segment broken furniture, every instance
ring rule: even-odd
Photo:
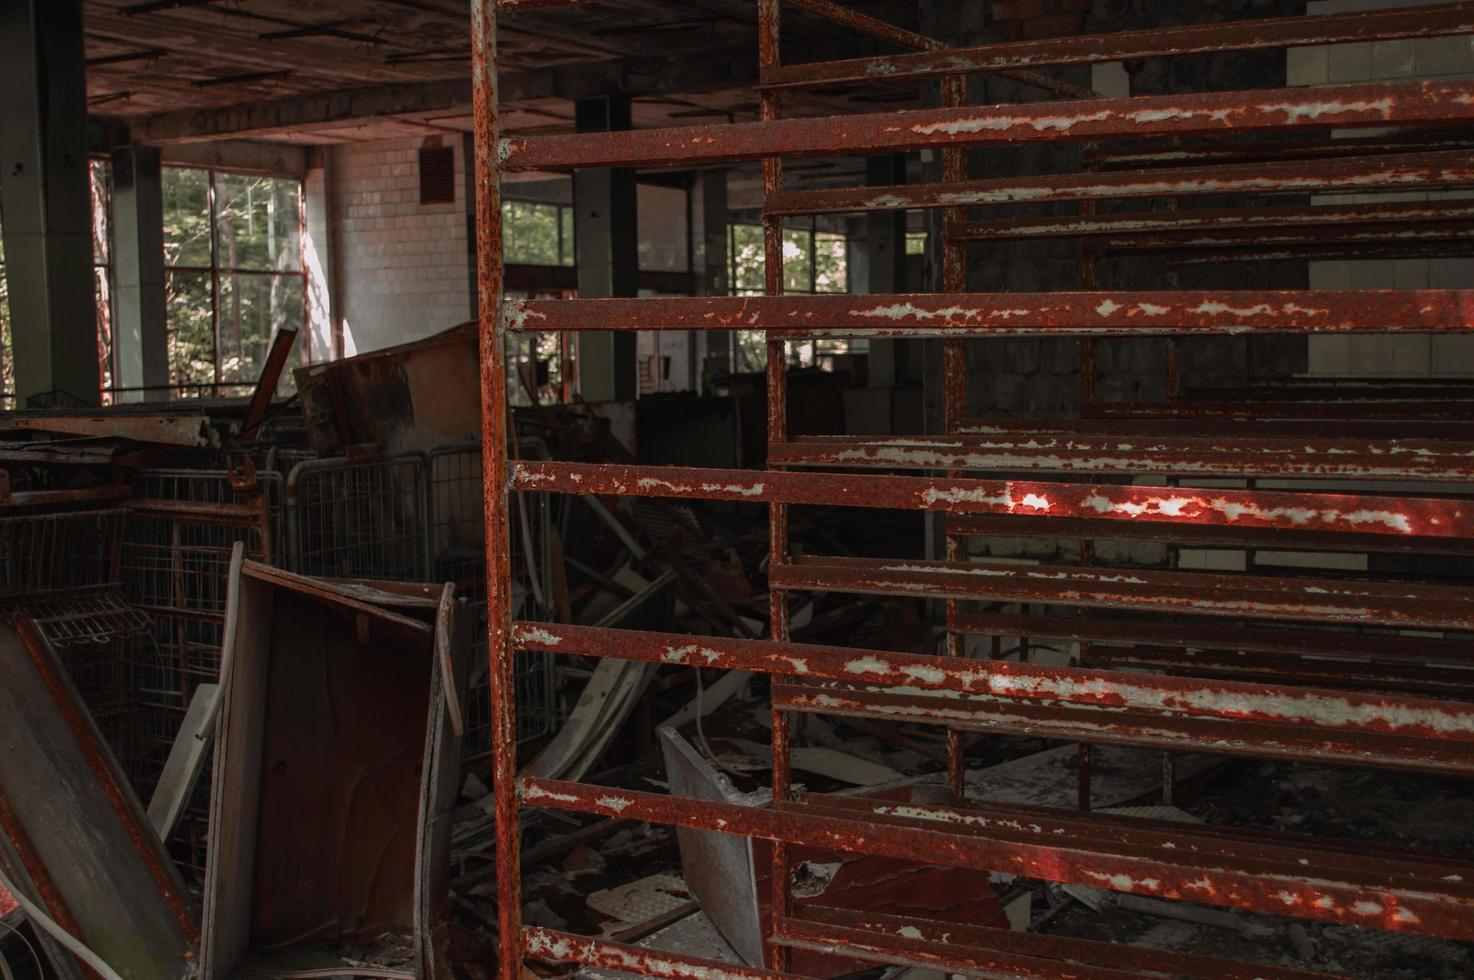
[[[0,623],[0,773],[0,862],[6,878],[67,932],[127,980],[180,980],[193,974],[198,935],[180,879],[52,647],[30,619],[19,615]],[[60,978],[78,980],[95,975],[47,933],[36,929],[46,954]]]
[[[464,714],[470,645],[470,618],[448,587],[440,592],[421,586],[324,583],[237,557],[232,562],[226,614],[223,692],[214,760],[201,967],[203,980],[223,980],[254,969],[285,976],[352,961],[376,964],[374,975],[438,980],[450,974],[445,958],[450,814],[460,780],[460,740],[452,729]]]

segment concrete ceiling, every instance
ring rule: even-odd
[[[351,142],[470,130],[470,48],[468,0],[84,0],[90,112],[111,123],[126,125],[135,141],[161,143],[243,138],[293,143]],[[504,126],[522,132],[570,131],[573,97],[628,91],[635,99],[635,123],[641,127],[755,118],[756,28],[754,0],[615,0],[503,16],[500,26]],[[794,13],[785,20],[785,59],[796,61],[889,49],[812,16]],[[881,85],[808,94],[785,107],[788,114],[829,114],[881,99],[913,102],[916,91]],[[904,26],[914,26],[915,0],[876,0],[851,5]]]

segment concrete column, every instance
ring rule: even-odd
[[[635,171],[621,168],[585,168],[574,173],[575,235],[578,289],[580,298],[635,297],[638,293],[638,237]],[[584,332],[579,335],[577,368],[581,398],[589,402],[634,400],[638,391],[636,336],[630,331]],[[631,129],[630,101],[626,96],[599,96],[576,101],[576,128],[580,133]]]
[[[96,308],[94,295],[85,78],[81,0],[8,0],[0,3],[0,192],[14,348],[17,405],[24,406],[30,397],[56,392],[90,405],[99,403]]]
[[[705,296],[724,296],[730,293],[728,174],[726,170],[708,170],[700,173],[703,240],[703,265],[700,271],[699,285]],[[705,342],[705,374],[713,374],[732,370],[735,335],[729,332],[702,332],[700,336]]]
[[[868,293],[895,293],[907,291],[905,246],[906,216],[904,211],[882,211],[865,215],[865,263]],[[907,356],[917,342],[889,340],[870,340],[868,360],[869,387],[895,387],[905,383],[908,376]],[[906,157],[900,153],[869,157],[866,162],[866,186],[886,186],[906,183]]]
[[[113,298],[113,347],[115,387],[147,390],[118,393],[118,401],[167,400],[169,379],[165,319],[165,278],[163,240],[163,212],[160,151],[157,147],[127,146],[112,151],[112,236],[114,287]]]

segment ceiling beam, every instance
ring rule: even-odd
[[[357,121],[430,112],[441,113],[471,108],[471,82],[469,78],[386,85],[294,96],[206,109],[184,110],[113,120],[127,127],[133,143],[158,144],[256,136],[279,132],[324,129]],[[600,94],[623,93],[635,98],[663,95],[706,93],[734,89],[749,89],[756,83],[757,67],[749,49],[717,50],[673,59],[633,59],[573,65],[504,75],[501,80],[501,104],[505,110],[546,99],[574,99]]]

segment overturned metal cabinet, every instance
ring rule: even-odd
[[[232,563],[226,622],[227,663],[213,774],[201,972],[205,980],[235,976],[244,968],[277,976],[299,975],[352,961],[375,964],[375,976],[448,977],[445,959],[449,833],[459,774],[459,726],[469,663],[470,620],[449,590],[332,583],[301,577],[249,561]]]
[[[30,619],[21,615],[0,623],[0,832],[0,865],[16,890],[127,980],[184,978],[192,972],[198,933],[185,903],[182,884],[53,649]],[[57,976],[71,980],[96,975],[38,928],[37,933]],[[0,896],[0,913],[9,904]]]

